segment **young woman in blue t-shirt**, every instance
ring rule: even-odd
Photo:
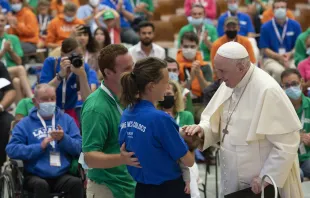
[[[191,196],[185,193],[185,184],[182,177],[182,173],[178,161],[190,167],[194,164],[194,154],[188,151],[188,147],[179,134],[179,127],[170,115],[162,111],[156,109],[157,102],[164,100],[164,96],[166,91],[169,86],[169,77],[166,62],[156,58],[147,58],[141,60],[136,63],[132,73],[124,73],[121,79],[122,93],[120,100],[122,104],[128,108],[123,112],[120,127],[119,142],[121,146],[125,142],[127,152],[134,152],[140,163],[141,168],[128,166],[128,171],[137,183],[135,197],[138,198],[159,198],[157,197],[166,198],[174,197],[183,198],[188,198]]]

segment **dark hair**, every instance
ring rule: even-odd
[[[97,43],[92,35],[90,27],[85,25],[81,25],[81,31],[79,33],[83,34],[87,34],[89,39],[88,38],[88,43],[86,45],[86,50],[91,53],[95,53],[99,50],[99,46],[98,43]]]
[[[197,45],[199,44],[199,40],[197,35],[195,34],[197,33],[191,32],[186,32],[182,35],[181,39],[181,43],[182,45],[184,40],[188,40],[192,42],[193,40]]]
[[[105,77],[105,73],[104,70],[107,69],[111,70],[115,72],[115,61],[118,56],[127,54],[128,53],[128,49],[124,46],[120,44],[111,44],[101,49],[100,52],[98,59],[98,63],[100,70],[104,77]]]
[[[282,2],[288,3],[287,2],[287,0],[274,0],[272,6],[274,10],[274,7],[275,3]]]
[[[70,52],[74,50],[81,45],[79,43],[75,38],[70,37],[66,39],[62,42],[61,48],[61,52],[65,53],[65,54]]]
[[[300,73],[297,69],[290,68],[285,70],[281,73],[281,80],[282,82],[283,78],[290,76],[292,74],[293,74],[297,75],[300,80],[302,77]]]
[[[141,28],[148,27],[152,27],[152,30],[155,31],[155,27],[153,23],[151,22],[145,21],[143,21],[139,23],[138,26],[138,32],[140,32]]]
[[[122,75],[121,79],[121,83],[122,91],[120,99],[121,103],[126,107],[128,106],[132,107],[134,105],[140,100],[137,96],[139,94],[144,92],[145,91],[145,87],[151,82],[158,83],[163,77],[162,69],[167,67],[167,63],[164,61],[160,59],[154,57],[150,57],[137,61],[132,72],[126,72]]]
[[[38,7],[41,6],[45,6],[49,7],[50,6],[50,2],[47,0],[39,0],[38,3]]]
[[[168,56],[168,58],[167,56],[164,60],[168,63],[176,63],[179,70],[179,65],[177,61],[174,59]]]
[[[67,2],[64,6],[64,11],[62,12],[76,12],[78,8],[77,5],[72,2]]]
[[[95,38],[96,34],[99,30],[103,31],[105,38],[104,42],[104,46],[102,47],[106,47],[106,46],[111,44],[111,39],[109,33],[109,32],[106,28],[100,27],[99,27],[95,30],[94,35]],[[99,46],[100,48],[100,45]]]

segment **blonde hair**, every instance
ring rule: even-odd
[[[172,84],[172,89],[174,93],[175,99],[175,104],[173,108],[173,111],[176,113],[180,113],[178,112],[184,111],[184,100],[183,100],[181,88],[178,82],[170,80],[169,83],[171,86]]]

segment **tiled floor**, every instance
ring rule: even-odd
[[[215,166],[211,166],[210,169],[210,173],[207,178],[208,178],[207,183],[207,198],[216,198],[215,181]],[[306,182],[304,182],[303,181],[302,186],[304,193],[304,198],[310,198],[310,181]],[[199,168],[200,174],[200,178],[203,182],[204,181],[205,175],[205,165],[201,164],[199,164],[198,166]],[[201,198],[205,198],[202,192],[201,193]],[[218,182],[219,187],[220,189],[220,182]],[[220,174],[219,177],[220,179]]]

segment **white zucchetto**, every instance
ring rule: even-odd
[[[217,54],[223,57],[231,59],[242,59],[248,57],[249,55],[245,47],[239,43],[237,42],[235,42],[231,41],[233,42],[228,42],[224,44],[217,50]]]

